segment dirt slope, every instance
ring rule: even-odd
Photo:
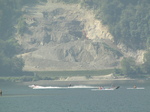
[[[22,36],[16,33],[18,41],[24,48],[24,52],[21,55],[25,62],[24,70],[64,70],[95,69],[99,69],[110,68],[119,66],[119,62],[123,55],[123,53],[113,42],[113,38],[108,29],[107,26],[102,25],[101,21],[95,19],[94,14],[90,11],[80,7],[81,6],[77,4],[73,5],[60,3],[51,2],[50,0],[46,3],[41,3],[37,5],[31,6],[27,6],[22,9],[25,12],[23,16],[25,19],[26,25],[26,29]]]

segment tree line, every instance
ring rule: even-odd
[[[136,64],[135,60],[131,57],[125,58],[124,57],[122,61],[121,62],[121,69],[114,69],[114,73],[117,74],[121,75],[125,75],[129,77],[141,77],[139,78],[144,77],[149,74],[150,74],[150,50],[148,50],[144,55],[144,63],[142,64]]]
[[[13,75],[18,75],[22,74],[22,69],[24,65],[24,63],[22,59],[15,56],[19,53],[20,53],[22,48],[21,47],[17,42],[15,38],[14,32],[15,32],[14,24],[18,23],[19,19],[22,15],[23,13],[21,10],[24,5],[29,4],[37,3],[37,2],[41,0],[38,0],[4,0],[0,0],[0,69],[1,73],[0,76]]]

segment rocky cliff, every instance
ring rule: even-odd
[[[123,56],[132,56],[137,59],[141,56],[138,61],[141,62],[142,56],[140,51],[139,55],[137,55],[137,52],[130,51],[120,45],[115,45],[113,42],[113,38],[109,31],[108,27],[103,25],[100,21],[95,19],[93,12],[86,9],[77,4],[74,5],[70,4],[56,3],[50,0],[46,3],[41,3],[34,6],[27,6],[22,9],[24,13],[23,17],[26,24],[26,28],[22,35],[16,33],[18,42],[24,49],[20,56],[24,59],[25,63],[24,70],[78,70],[85,69],[83,70],[90,69],[104,69],[118,67],[121,65],[119,63]]]

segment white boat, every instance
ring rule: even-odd
[[[139,87],[133,88],[135,87],[131,88],[126,88],[129,89],[146,89],[143,87]]]
[[[116,86],[118,87],[112,87],[108,88],[100,87],[96,89],[92,89],[90,90],[95,91],[108,90],[115,90],[119,88],[121,86]]]

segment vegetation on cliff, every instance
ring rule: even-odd
[[[148,50],[150,46],[150,34],[149,30],[150,26],[150,1],[148,0],[110,0],[97,0],[53,0],[58,2],[73,3],[80,3],[82,7],[85,7],[89,9],[94,11],[95,14],[97,19],[102,20],[103,24],[105,24],[109,26],[109,30],[112,35],[113,35],[115,44],[122,43],[126,45],[126,46],[135,50],[140,49]],[[22,70],[24,63],[22,59],[21,58],[17,58],[16,55],[21,52],[21,48],[15,39],[14,34],[15,30],[14,26],[17,22],[17,29],[19,34],[22,35],[26,27],[24,20],[21,16],[23,12],[21,10],[24,5],[29,4],[36,3],[39,1],[45,1],[46,3],[46,0],[39,0],[35,1],[27,0],[0,0],[0,47],[0,67],[1,75],[14,74],[18,74],[23,71]],[[122,67],[122,70],[118,72],[116,69],[117,73],[129,75],[130,76],[134,74],[150,73],[149,64],[150,66],[150,58],[149,60],[150,55],[149,51],[145,54],[144,59],[144,64],[139,66],[140,65],[137,66],[135,62],[132,58],[124,58],[121,63]]]
[[[150,44],[150,34],[149,30],[150,24],[150,12],[149,14],[150,6],[150,1],[148,0],[113,0],[110,2],[109,0],[77,0],[78,4],[80,2],[81,6],[83,6],[89,9],[95,10],[94,11],[96,15],[96,18],[102,20],[103,24],[107,24],[109,26],[111,34],[115,37],[114,38],[115,42],[118,43],[120,42],[125,44],[129,47],[133,49],[142,49],[149,48]],[[57,1],[62,1],[66,3],[74,3],[74,1],[66,0],[59,0]]]
[[[0,66],[1,76],[13,75],[17,75],[22,74],[22,69],[24,65],[23,59],[16,57],[17,54],[21,52],[21,47],[17,42],[15,39],[14,34],[15,31],[14,24],[17,23],[18,19],[22,14],[22,12],[21,10],[24,5],[30,3],[35,3],[35,2],[28,0],[0,0],[0,47]],[[20,28],[21,29],[22,25]]]
[[[96,16],[95,17],[103,22],[103,24],[108,25],[110,33],[113,35],[115,44],[121,43],[125,44],[127,47],[136,50],[145,49],[143,50],[148,50],[150,46],[150,34],[149,30],[150,26],[150,12],[149,14],[150,6],[150,1],[148,0],[112,0],[111,2],[108,0],[79,0],[76,2],[80,3],[82,7],[85,7],[91,10],[93,10]],[[136,64],[134,59],[130,57],[128,58],[124,58],[121,62],[122,69],[120,70],[116,70],[116,73],[123,74],[125,74],[132,77],[137,75],[136,74],[150,73],[149,69],[149,65],[150,61],[148,57],[150,56],[149,52],[145,54],[144,59],[144,64],[140,65]],[[72,1],[68,2],[68,0],[57,0],[63,2],[68,3],[72,3],[71,2]]]

